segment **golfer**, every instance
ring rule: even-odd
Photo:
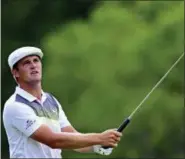
[[[3,121],[8,140],[9,148],[10,158],[61,158],[61,153],[62,149],[70,149],[79,152],[90,152],[105,155],[110,155],[114,147],[116,147],[122,135],[114,129],[110,129],[100,133],[88,133],[84,134],[77,131],[69,122],[58,100],[51,94],[43,91],[41,82],[42,78],[42,64],[43,52],[39,48],[27,46],[16,49],[8,56],[8,63],[12,74],[17,84],[14,94],[5,102],[3,113]],[[108,146],[113,148],[103,149],[102,146]]]

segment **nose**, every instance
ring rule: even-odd
[[[35,68],[36,67],[36,63],[32,62],[31,63],[31,68]]]

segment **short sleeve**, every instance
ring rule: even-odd
[[[65,128],[63,127],[70,126],[71,125],[67,118],[67,117],[64,112],[61,105],[56,98],[54,98],[56,101],[59,107],[59,118],[60,128]]]
[[[39,117],[37,116],[36,115],[32,108],[24,104],[15,103],[15,104],[11,106],[8,113],[11,119],[11,121],[12,125],[20,131],[25,135],[29,137],[31,135],[42,125],[42,123]]]

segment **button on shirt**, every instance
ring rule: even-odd
[[[42,98],[40,102],[38,99],[30,94],[19,87],[16,87],[15,93],[6,101],[3,112],[3,121],[8,139],[10,155],[10,158],[61,158],[61,149],[53,149],[46,145],[36,141],[29,137],[43,124],[47,124],[54,132],[61,132],[61,128],[71,125],[67,118],[59,102],[53,96],[49,99],[50,96],[46,93],[42,91]],[[55,104],[56,102],[57,109],[51,104],[51,103],[53,98]],[[34,107],[31,107],[28,103],[34,104]],[[50,104],[45,104],[49,100]]]

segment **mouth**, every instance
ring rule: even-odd
[[[32,71],[31,74],[34,75],[40,73],[37,71]]]

